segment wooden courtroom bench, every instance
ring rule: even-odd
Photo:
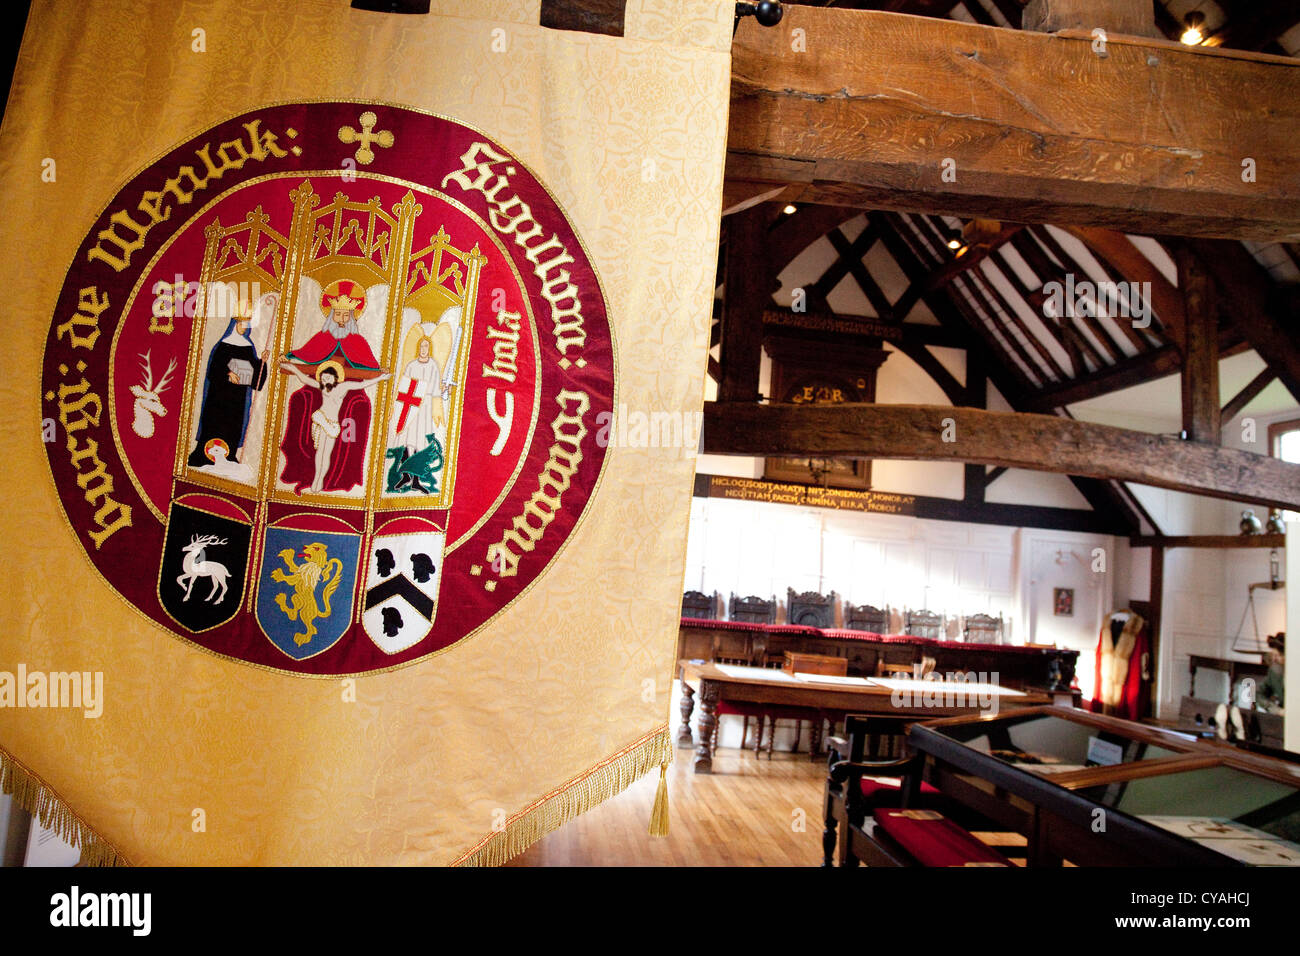
[[[965,808],[946,799],[941,792],[920,778],[922,764],[915,755],[891,760],[864,760],[862,756],[877,736],[888,733],[903,733],[905,721],[877,716],[849,715],[845,720],[845,734],[828,738],[829,755],[824,807],[823,866],[833,866],[837,854],[839,866],[935,866],[1012,865],[1003,854],[971,834],[966,826],[988,827]]]

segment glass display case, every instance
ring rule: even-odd
[[[913,726],[908,739],[924,758],[923,775],[950,797],[1028,837],[1030,865],[1054,865],[1066,860],[1083,865],[1300,865],[1300,765],[1241,751],[1226,745],[1119,719],[1066,708],[1031,708],[1008,713],[946,719]]]

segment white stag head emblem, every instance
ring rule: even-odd
[[[159,396],[167,387],[176,366],[176,359],[171,359],[166,371],[158,383],[154,384],[149,350],[141,356],[142,360],[141,366],[144,376],[144,383],[130,386],[130,391],[135,397],[132,429],[138,437],[149,438],[153,436],[155,428],[154,415],[165,416],[167,412]]]

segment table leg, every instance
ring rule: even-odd
[[[706,680],[701,680],[699,693],[700,713],[697,730],[699,738],[694,765],[694,773],[711,773],[713,752],[713,738],[717,723],[716,709],[720,694],[720,689],[716,684]]]
[[[760,712],[757,719],[758,727],[754,749],[755,757],[758,758],[762,749],[762,745],[764,726],[768,718],[765,713]]]
[[[690,722],[694,707],[694,689],[683,680],[682,685],[683,694],[680,703],[680,711],[682,719],[682,724],[677,739],[677,747],[690,748],[694,743],[690,727]]]
[[[810,721],[810,759],[815,762],[821,752],[822,736],[823,732],[822,723],[822,719],[819,717]]]

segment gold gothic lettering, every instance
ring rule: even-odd
[[[583,459],[581,448],[588,431],[582,419],[591,407],[587,393],[564,389],[555,397],[562,410],[551,423],[555,443],[550,447],[547,461],[538,478],[538,488],[531,496],[519,515],[513,518],[511,528],[505,531],[500,541],[487,547],[486,560],[503,578],[516,575],[523,554],[532,552],[562,507],[561,496],[570,486],[571,480]]]
[[[465,190],[482,192],[489,205],[489,220],[493,227],[504,235],[513,235],[517,245],[524,249],[526,258],[534,265],[534,273],[542,282],[542,294],[550,306],[553,333],[558,350],[566,354],[571,347],[581,350],[585,344],[585,330],[579,289],[571,282],[571,272],[559,267],[575,262],[560,239],[553,234],[546,241],[533,245],[529,244],[545,232],[533,217],[530,206],[513,194],[500,196],[509,185],[508,174],[515,172],[512,165],[499,172],[492,167],[512,161],[483,142],[476,142],[460,157],[463,167],[446,175],[440,184],[444,189],[450,180]]]
[[[73,467],[78,473],[76,479],[87,503],[97,507],[92,519],[100,530],[86,532],[98,550],[110,535],[132,525],[132,508],[113,500],[114,480],[97,453],[99,443],[86,436],[79,442],[76,433],[88,428],[98,428],[103,414],[103,403],[97,393],[89,391],[89,383],[84,377],[75,385],[59,384],[58,389],[58,417],[65,430],[67,450]]]
[[[119,273],[127,267],[133,254],[143,248],[148,232],[157,224],[170,218],[172,210],[168,198],[185,205],[193,201],[196,192],[224,176],[228,171],[241,169],[249,160],[265,161],[268,157],[281,158],[289,154],[277,145],[277,137],[270,130],[259,130],[261,120],[256,119],[243,124],[248,138],[220,143],[216,150],[216,161],[212,157],[212,144],[206,144],[195,154],[202,163],[202,172],[189,165],[181,166],[175,176],[165,182],[161,190],[145,190],[135,209],[144,216],[143,221],[136,221],[128,210],[118,210],[109,217],[109,226],[96,234],[97,242],[87,253],[87,261],[102,261]]]
[[[94,350],[94,346],[100,335],[98,324],[100,316],[109,305],[108,293],[98,295],[95,286],[79,289],[78,311],[72,318],[56,327],[56,336],[61,339],[68,335],[70,347]],[[90,331],[81,332],[83,328]]]

